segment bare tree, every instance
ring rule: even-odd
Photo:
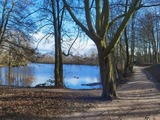
[[[39,9],[38,13],[40,11],[41,16],[39,16],[39,19],[37,19],[38,24],[40,24],[39,29],[36,31],[41,31],[44,33],[44,37],[40,40],[46,40],[49,38],[53,37],[55,42],[54,46],[55,60],[55,65],[54,72],[55,78],[54,76],[55,82],[55,86],[58,87],[64,87],[63,80],[63,67],[62,54],[67,56],[70,55],[70,52],[73,45],[77,38],[77,36],[75,40],[74,40],[72,44],[69,44],[70,48],[69,46],[68,52],[69,53],[65,54],[66,50],[65,52],[63,51],[62,53],[62,43],[68,42],[67,40],[65,41],[66,37],[65,39],[62,38],[67,36],[68,37],[69,35],[69,41],[71,43],[70,39],[72,38],[69,34],[68,36],[69,31],[65,29],[68,27],[65,27],[68,22],[70,25],[70,22],[67,14],[65,14],[65,8],[62,0],[44,0],[42,5],[40,7],[39,5]],[[75,36],[75,33],[74,34]]]
[[[35,25],[31,18],[31,16],[28,16],[30,11],[29,8],[33,5],[31,1],[32,0],[24,0],[20,1],[16,0],[2,0],[0,3],[0,8],[1,8],[0,12],[1,16],[0,21],[0,45],[3,52],[7,51],[11,51],[9,55],[12,55],[13,59],[19,58],[20,61],[22,57],[30,58],[26,56],[30,54],[23,54],[26,53],[34,53],[34,50],[30,48],[30,43],[29,43],[31,39],[30,39],[29,35],[33,30],[35,27]],[[12,53],[14,52],[14,56],[15,54],[14,58]],[[27,52],[24,52],[25,51]]]
[[[55,71],[54,69],[55,77],[55,86],[59,87],[63,87],[63,68],[62,57],[61,38],[62,38],[61,34],[62,30],[62,26],[64,11],[65,10],[63,5],[61,1],[57,0],[51,0],[52,8],[52,12],[54,25],[54,29],[55,43]]]
[[[146,42],[148,42],[150,54],[151,52],[152,51],[153,51],[152,54],[153,52],[153,63],[158,63],[158,43],[159,45],[158,40],[158,33],[157,24],[158,20],[157,22],[157,17],[154,13],[148,12],[145,14],[144,13],[144,17],[143,15],[140,20],[139,20],[141,24],[141,26],[144,32],[143,31],[144,36],[143,34],[144,38],[142,38],[146,40]],[[152,58],[150,58],[151,59],[152,61]],[[152,47],[150,47],[151,45]],[[152,50],[150,49],[152,48]]]
[[[93,41],[96,44],[98,51],[99,62],[101,79],[103,88],[102,93],[102,97],[106,99],[111,99],[111,97],[116,97],[116,88],[114,79],[114,75],[113,62],[111,55],[112,52],[114,48],[117,44],[121,37],[124,30],[130,19],[130,18],[134,13],[139,8],[141,4],[141,0],[133,0],[129,9],[126,13],[116,17],[110,23],[110,18],[109,20],[110,14],[110,5],[109,0],[105,0],[101,1],[102,0],[97,0],[93,1],[87,0],[84,1],[84,5],[85,13],[84,11],[85,19],[87,24],[83,25],[82,21],[79,20],[77,15],[75,15],[72,9],[69,5],[66,0],[63,0],[64,4],[65,4],[66,8],[77,25],[81,27],[81,28]],[[123,17],[123,19],[121,23],[116,32],[111,40],[108,40],[106,37],[108,30],[113,24],[113,23],[121,18]],[[92,11],[95,11],[95,27],[93,26],[94,20],[92,15]]]
[[[124,75],[126,78],[127,74],[127,73],[129,69],[129,64],[130,60],[129,53],[129,48],[128,39],[127,32],[127,28],[125,28],[124,33],[125,40],[126,50],[126,59],[124,71]],[[125,10],[125,14],[127,12],[128,6],[129,1],[127,0],[126,1]]]

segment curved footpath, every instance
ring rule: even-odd
[[[98,103],[97,107],[84,112],[76,113],[69,114],[61,116],[61,119],[68,120],[160,120],[160,83],[157,82],[149,79],[148,78],[141,68],[136,66],[135,68],[134,66],[134,71],[135,71],[131,77],[126,78],[130,80],[125,84],[118,88],[117,90],[119,97],[118,99],[114,100],[111,102],[102,102]]]

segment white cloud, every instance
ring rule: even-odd
[[[75,54],[86,55],[91,54],[91,53],[96,51],[96,47],[93,41],[89,39],[89,41],[88,39],[86,43],[85,41],[82,45],[81,42],[83,40],[77,41],[77,44],[80,44],[79,50],[78,48],[76,53],[75,51]],[[76,46],[72,46],[75,48],[77,48],[77,45],[74,45]]]
[[[96,47],[93,41],[89,39],[88,40],[84,39],[86,40],[81,40],[79,37],[74,44],[71,49],[71,51],[73,55],[88,55],[92,53],[92,52],[96,52],[97,54],[96,50]],[[46,40],[45,39],[41,40],[45,35],[45,34],[40,32],[36,34],[35,33],[34,37],[36,41],[34,44],[34,47],[36,47],[38,43],[38,51],[42,53],[44,53],[53,52],[54,50],[54,36],[50,37]],[[68,50],[73,41],[69,41],[67,42],[63,42],[62,45],[62,49],[64,52],[68,52]]]
[[[51,52],[54,50],[54,36],[52,36],[48,38],[47,39],[46,41],[45,38],[46,38],[44,33],[39,32],[33,36],[35,40],[34,45],[34,47],[37,47],[38,51],[42,53],[46,53]],[[44,39],[42,39],[43,37]]]
[[[73,55],[88,55],[92,53],[94,51],[95,52],[96,51],[96,47],[93,41],[89,39],[87,40],[81,40],[79,37],[74,44],[71,49],[71,51]],[[71,41],[69,45],[67,44],[63,44],[63,48],[65,51],[69,51],[68,50],[73,41]]]

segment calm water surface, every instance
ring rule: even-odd
[[[32,63],[27,66],[15,67],[10,68],[6,67],[4,67],[0,68],[0,84],[3,85],[11,85],[24,87],[28,86],[33,87],[39,84],[44,84],[44,82],[46,86],[50,86],[48,85],[54,86],[53,79],[54,81],[54,64],[46,64]],[[64,70],[64,83],[67,88],[76,89],[90,89],[99,88],[102,86],[98,85],[92,86],[84,85],[87,84],[96,83],[100,81],[99,76],[100,78],[99,71],[99,67],[97,66],[79,65],[65,65],[63,66]]]

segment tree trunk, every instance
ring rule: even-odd
[[[154,63],[158,63],[158,56],[157,51],[156,42],[154,34],[154,30],[152,29],[151,33],[152,31],[152,39],[151,43],[152,41],[153,51],[153,61]]]
[[[55,75],[55,86],[58,87],[63,87],[63,68],[62,59],[61,44],[61,28],[62,22],[60,22],[59,14],[60,16],[59,9],[59,3],[60,2],[56,1],[57,4],[56,5],[54,0],[51,0],[52,6],[52,11],[54,22],[53,21],[54,26],[55,40],[55,67],[54,71]]]
[[[59,54],[60,52],[59,57],[59,65],[60,79],[60,85],[58,86],[64,87],[63,80],[63,64],[62,55],[61,44],[61,40],[58,41],[60,42],[59,45],[60,45],[59,50]]]
[[[151,43],[149,41],[149,62],[152,63],[152,58],[151,47]]]
[[[124,33],[125,37],[126,51],[126,58],[124,72],[124,77],[126,77],[129,69],[129,62],[130,62],[129,58],[130,60],[129,55],[129,50],[128,43],[127,30],[125,29]]]
[[[62,58],[61,43],[61,29],[60,29],[58,24],[56,25],[58,25],[56,30],[58,30],[54,32],[56,33],[55,36],[55,86],[58,87],[63,87],[63,67]]]
[[[112,56],[111,54],[106,58],[105,58],[101,55],[102,51],[101,50],[103,49],[98,49],[99,60],[100,74],[102,85],[103,89],[102,90],[102,96],[101,94],[102,99],[108,100],[112,100],[113,97],[117,97],[116,90],[115,78],[114,74],[115,74],[112,60]]]
[[[157,53],[156,42],[154,38],[152,42],[153,50],[153,61],[154,63],[158,63],[158,54]]]
[[[158,42],[159,44],[159,51],[158,52],[159,62],[160,64],[160,41]]]
[[[55,77],[55,86],[58,87],[63,87],[63,67],[62,60],[61,45],[61,41],[60,40],[56,40],[55,38],[55,71],[54,69]]]
[[[128,42],[127,29],[128,28],[125,28],[124,33],[125,42],[126,46],[126,59],[124,71],[124,77],[126,77],[129,69],[129,63],[130,61],[129,58],[130,60],[129,55],[129,49],[128,45],[129,47]],[[125,13],[127,13],[128,1],[129,0],[126,0]]]
[[[135,46],[135,22],[134,18],[136,17],[132,16],[132,26],[131,30],[132,28],[131,41],[131,56],[130,67],[130,71],[133,72],[134,60],[134,54],[135,50],[134,52]]]

